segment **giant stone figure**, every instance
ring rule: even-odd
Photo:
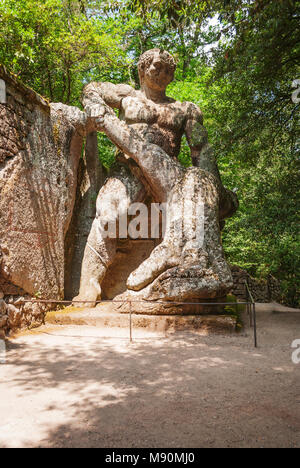
[[[105,133],[118,149],[117,164],[99,193],[96,205],[96,217],[92,225],[83,259],[79,294],[73,301],[88,301],[91,306],[101,297],[101,283],[116,254],[117,239],[113,236],[104,235],[104,227],[119,219],[136,202],[143,202],[150,197],[152,202],[166,203],[166,225],[162,241],[127,279],[127,291],[115,299],[133,301],[134,312],[156,314],[191,313],[199,309],[190,307],[170,306],[170,301],[191,303],[201,301],[222,300],[232,286],[231,273],[223,254],[220,232],[226,218],[234,214],[238,205],[236,196],[222,185],[213,150],[209,144],[201,110],[191,102],[179,102],[166,96],[166,87],[174,79],[175,61],[168,52],[157,49],[146,51],[140,58],[138,67],[141,89],[136,90],[126,84],[91,83],[86,86],[83,93],[83,105],[91,125],[97,130]],[[185,133],[190,148],[193,166],[186,169],[178,161],[182,137]],[[112,109],[119,109],[118,118]]]

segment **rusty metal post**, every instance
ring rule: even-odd
[[[254,332],[254,345],[256,349],[258,347],[257,338],[257,330],[256,313],[256,307],[254,302],[253,305],[253,316]]]
[[[132,339],[132,305],[130,301],[129,304],[129,318],[130,334],[130,342],[131,344],[133,340]]]
[[[253,303],[251,303],[250,308],[250,326],[252,329],[253,325]]]

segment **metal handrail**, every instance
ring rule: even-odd
[[[113,303],[129,304],[129,314],[130,338],[130,342],[132,342],[132,304],[135,303],[152,304],[150,303],[169,305],[191,305],[214,306],[227,306],[231,305],[236,307],[236,310],[238,310],[238,305],[247,305],[247,312],[250,317],[250,327],[253,327],[252,321],[254,324],[254,346],[257,347],[256,313],[254,300],[248,285],[247,281],[245,281],[247,296],[250,300],[237,303],[238,302],[191,302],[169,301],[158,301],[136,300],[101,300],[97,301],[77,300],[76,301],[70,300],[41,299],[40,298],[24,299],[21,301],[24,303],[38,303],[61,304],[74,304],[78,303],[83,304],[90,304]]]
[[[144,303],[152,304],[150,303],[169,305],[213,305],[211,306],[218,305],[236,305],[236,302],[190,302],[168,301],[164,301],[142,300],[117,300],[113,299],[109,300],[105,299],[96,301],[80,300],[67,300],[43,299],[33,298],[31,299],[23,299],[21,303],[40,303],[69,304],[84,303],[89,304],[94,303],[92,304],[111,303],[141,303],[146,304]],[[249,303],[245,301],[246,302],[240,302],[237,304],[246,305]]]

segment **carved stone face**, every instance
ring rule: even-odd
[[[140,74],[141,84],[144,84],[150,88],[161,91],[161,90],[165,90],[169,83],[173,80],[174,76],[174,72],[165,60],[164,60],[159,51],[154,51],[150,59],[147,60],[145,67]]]

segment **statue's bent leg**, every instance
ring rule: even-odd
[[[178,256],[175,252],[172,253],[172,246],[165,243],[162,243],[154,249],[149,258],[144,261],[137,269],[132,272],[128,278],[127,283],[128,289],[139,291],[150,283],[163,272],[169,268],[177,265],[179,261]]]
[[[104,276],[109,265],[113,261],[116,250],[116,239],[105,235],[101,228],[105,223],[116,224],[117,218],[116,213],[107,210],[106,217],[98,215],[104,210],[102,209],[114,201],[114,191],[110,189],[112,184],[111,178],[100,191],[97,200],[97,213],[92,225],[85,248],[81,271],[80,286],[79,295],[73,299],[75,306],[78,300],[83,302],[78,305],[89,307],[94,307],[96,302],[101,296],[101,290],[100,283]]]
[[[186,172],[184,178],[174,185],[174,189],[170,194],[167,206],[167,219],[165,236],[162,242],[151,254],[128,278],[127,285],[129,290],[139,291],[161,278],[168,278],[167,270],[173,271],[175,276],[171,279],[175,285],[182,287],[181,293],[188,295],[202,283],[207,287],[203,277],[211,277],[215,285],[229,283],[230,275],[223,253],[219,230],[219,222],[218,209],[219,195],[214,176],[198,168],[189,168]],[[187,279],[176,280],[176,276],[184,275],[186,271]],[[188,284],[196,274],[197,278],[194,285],[190,286]],[[217,286],[220,290],[225,288]],[[199,290],[201,295],[201,286]]]
[[[127,211],[131,203],[137,200],[144,191],[140,183],[128,169],[120,165],[117,169],[117,175],[109,178],[100,191],[97,199],[96,210],[96,217],[92,225],[85,249],[81,272],[80,288],[79,295],[73,299],[75,306],[75,301],[83,302],[88,301],[85,305],[87,307],[94,307],[96,302],[101,296],[101,283],[109,266],[113,261],[115,257],[118,233],[122,219],[125,224],[127,229]]]
[[[116,239],[103,238],[99,232],[98,225],[99,223],[97,218],[95,218],[88,238],[84,253],[83,261],[81,270],[81,274],[79,295],[73,299],[74,305],[89,307],[94,307],[96,302],[101,296],[101,288],[100,283],[104,276],[109,265],[113,261],[116,250]],[[80,301],[78,305],[77,301]]]

